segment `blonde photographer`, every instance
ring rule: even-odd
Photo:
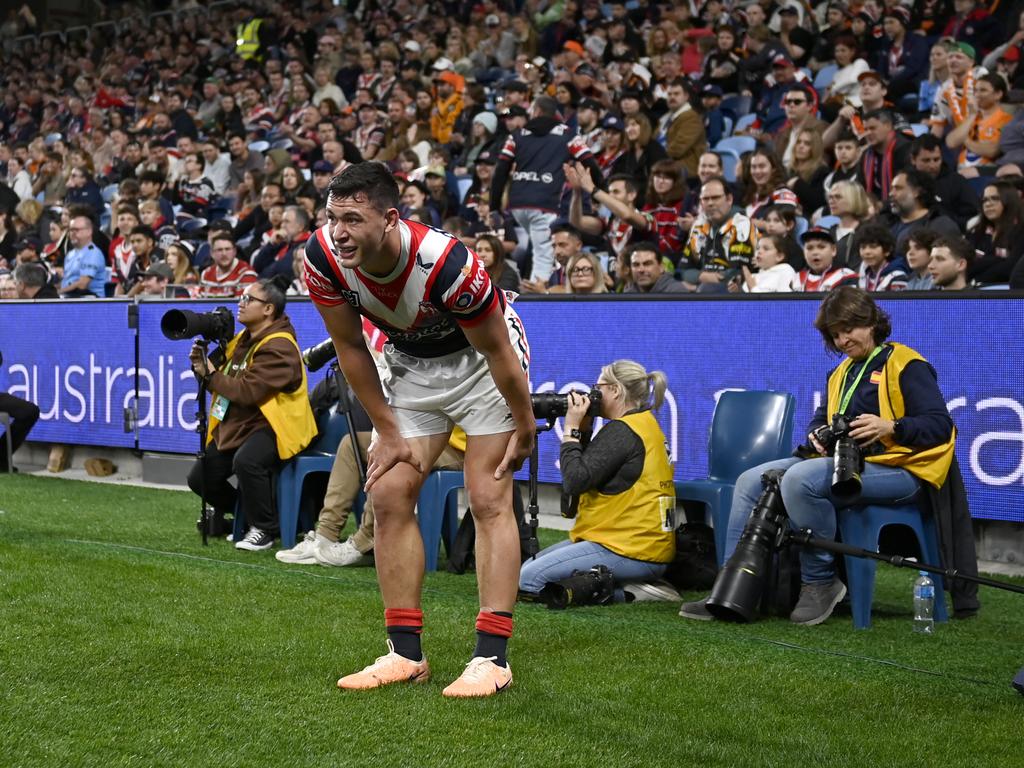
[[[586,440],[590,430],[590,396],[579,393],[569,393],[560,456],[564,493],[579,496],[578,514],[568,539],[545,549],[521,566],[520,591],[537,595],[547,584],[602,565],[612,571],[617,586],[626,588],[616,592],[617,599],[674,599],[675,591],[656,582],[675,555],[673,473],[664,436],[651,410],[661,406],[668,383],[662,371],[647,372],[639,363],[621,359],[604,367],[595,386],[601,391],[600,415],[608,421],[592,441]]]

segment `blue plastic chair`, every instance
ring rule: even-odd
[[[718,564],[723,565],[728,521],[736,479],[744,471],[760,464],[790,456],[792,445],[795,399],[791,394],[765,391],[728,391],[720,396],[713,417],[708,444],[708,479],[679,482],[675,484],[677,501],[688,500],[703,503],[713,526]]]
[[[278,492],[279,523],[282,548],[292,548],[296,541],[303,488],[306,477],[311,474],[331,471],[340,442],[348,431],[347,423],[343,414],[333,413],[322,424],[318,424],[320,433],[311,445],[288,462],[281,470]],[[354,508],[356,519],[361,519],[362,502],[358,498]],[[309,525],[313,521],[304,521]]]
[[[820,95],[824,95],[826,89],[829,87],[838,71],[838,66],[834,64],[823,67],[814,77],[813,87]]]
[[[723,176],[728,182],[732,183],[736,181],[737,177],[737,171],[740,161],[739,155],[732,150],[724,149],[716,149],[715,151],[721,160],[723,168]]]
[[[715,151],[729,151],[733,152],[739,157],[754,151],[758,146],[755,138],[747,136],[730,136],[719,141],[714,148]],[[736,129],[741,127],[738,122]],[[740,123],[744,122],[741,117]]]
[[[940,564],[938,532],[934,516],[931,512],[924,513],[915,503],[901,506],[889,506],[873,505],[843,508],[838,511],[838,522],[841,539],[844,543],[877,552],[880,531],[890,525],[902,525],[911,529],[917,537],[923,561],[932,564]],[[877,560],[844,555],[854,627],[858,629],[871,628],[871,610],[877,564]],[[949,620],[944,598],[942,577],[936,574],[929,574],[935,583],[936,597],[933,618],[941,623]]]
[[[839,216],[827,215],[819,218],[816,223],[816,226],[828,229],[841,223]]]
[[[910,125],[911,130],[914,136],[918,137],[927,133],[931,130],[929,125],[916,123]]]
[[[444,534],[446,550],[451,551],[458,526],[458,499],[457,490],[465,487],[463,471],[443,470],[434,470],[429,473],[422,486],[417,503],[417,511],[418,523],[424,547],[425,563],[425,570],[433,571],[438,569],[438,550]]]

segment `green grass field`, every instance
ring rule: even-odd
[[[334,681],[383,652],[382,608],[373,570],[283,566],[268,553],[240,553],[221,540],[204,549],[195,531],[196,504],[189,494],[25,476],[0,478],[0,766],[546,766],[983,766],[1020,766],[1023,700],[1009,685],[1024,660],[1022,597],[982,588],[983,612],[974,620],[940,625],[932,638],[911,633],[910,594],[914,572],[880,565],[873,629],[854,632],[847,612],[818,627],[798,627],[777,619],[746,626],[686,621],[676,616],[677,604],[645,604],[551,612],[539,605],[519,606],[510,654],[516,681],[508,692],[488,700],[447,701],[440,690],[460,672],[471,648],[477,589],[473,575],[430,574],[426,579],[424,644],[435,677],[428,685],[342,694]]]

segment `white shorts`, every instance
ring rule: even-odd
[[[402,436],[407,438],[450,433],[454,425],[461,427],[467,435],[487,435],[514,431],[514,422],[510,409],[494,382],[485,358],[473,347],[436,358],[413,357],[397,350],[391,345],[385,345],[382,355],[377,359],[382,388],[396,418]],[[529,349],[521,322],[511,306],[507,306],[505,315],[510,341],[524,368],[528,373]]]

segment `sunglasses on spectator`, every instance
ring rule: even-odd
[[[797,105],[806,104],[809,102],[805,99],[794,99],[786,98],[783,103],[786,105]]]

